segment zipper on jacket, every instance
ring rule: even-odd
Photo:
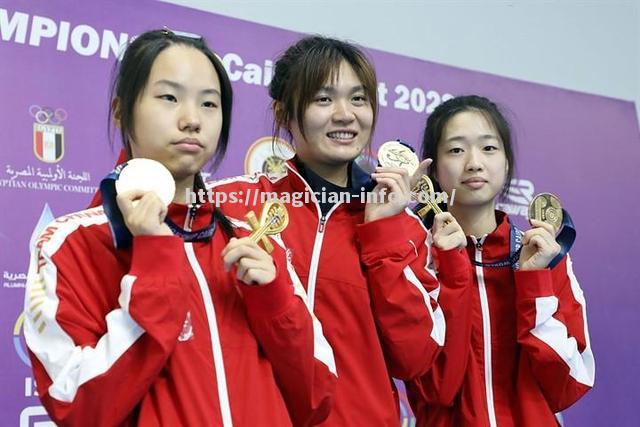
[[[326,221],[326,217],[324,216],[323,215],[320,219],[318,231],[318,233],[322,233],[324,232],[324,228]]]
[[[333,205],[326,215],[323,215],[319,206],[314,200],[313,203],[315,207],[319,218],[320,218],[314,242],[309,269],[309,276],[307,284],[307,297],[309,310],[314,313],[315,293],[318,267],[324,234],[325,226],[330,216],[342,202],[340,202]],[[303,183],[309,192],[313,193],[313,191],[303,177],[296,171],[288,166],[287,166]]]
[[[206,278],[197,258],[192,242],[184,242],[185,251],[192,270],[197,280],[205,308],[205,312],[208,323],[213,357],[213,363],[216,376],[216,382],[218,394],[219,404],[223,427],[233,427],[226,376],[219,332],[213,299],[207,283]],[[185,218],[185,230],[191,231],[192,222],[200,205],[195,205],[190,207]]]
[[[492,376],[492,371],[491,324],[488,299],[484,277],[483,266],[476,265],[475,269],[478,282],[478,288],[480,300],[482,317],[483,338],[484,360],[484,369],[485,389],[489,423],[490,427],[497,427],[493,393]],[[483,245],[486,235],[478,240],[475,236],[471,236],[475,247],[475,261],[482,264],[482,253]]]
[[[319,260],[321,252],[324,235],[325,226],[329,217],[339,204],[334,205],[326,215],[320,215],[320,219],[317,230],[311,257],[309,272],[309,277],[307,287],[308,304],[310,311],[314,312],[315,292]]]

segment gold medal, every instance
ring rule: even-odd
[[[561,204],[558,197],[549,193],[540,193],[533,198],[529,206],[528,215],[530,220],[531,219],[542,221],[553,226],[556,232],[558,232],[563,222],[563,214]]]
[[[279,201],[271,201],[264,204],[259,222],[253,211],[249,211],[245,216],[246,219],[253,231],[249,237],[253,242],[261,242],[265,250],[270,254],[273,250],[273,246],[266,236],[281,233],[287,227],[289,220],[288,213],[284,204]]]
[[[421,218],[425,218],[425,217],[429,211],[433,210],[435,215],[443,212],[437,203],[440,201],[435,198],[435,193],[433,183],[427,175],[422,175],[416,186],[412,190],[412,195],[415,200],[424,205],[417,213]]]
[[[408,147],[397,141],[389,141],[382,144],[378,150],[378,161],[381,167],[386,167],[403,168],[412,176],[416,171],[419,165],[419,160],[416,154]]]

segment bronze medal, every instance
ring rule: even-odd
[[[558,197],[549,193],[540,193],[533,198],[529,206],[528,214],[529,218],[545,222],[553,226],[556,232],[558,232],[563,222],[563,214],[561,204]]]

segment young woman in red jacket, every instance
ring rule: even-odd
[[[57,426],[303,426],[317,424],[328,415],[336,380],[332,351],[323,336],[318,322],[308,309],[302,286],[291,273],[283,250],[277,243],[272,256],[247,237],[247,231],[222,215],[212,203],[187,206],[187,191],[203,188],[199,172],[211,159],[216,165],[224,156],[229,135],[232,95],[231,86],[222,63],[201,38],[165,30],[150,31],[137,37],[127,48],[113,81],[112,115],[119,128],[128,159],[150,158],[166,166],[176,184],[175,198],[167,207],[155,193],[135,190],[118,194],[115,201],[102,192],[103,205],[58,218],[46,227],[32,251],[25,301],[25,334],[40,398]],[[116,203],[132,242],[125,244],[127,233],[115,226]]]
[[[510,125],[495,104],[486,98],[475,96],[461,96],[443,103],[428,118],[422,146],[422,157],[433,159],[430,178],[449,194],[455,189],[455,202],[448,208],[467,235],[467,253],[474,266],[473,280],[462,286],[442,280],[441,302],[447,321],[446,344],[430,372],[409,384],[411,400],[419,426],[554,426],[558,424],[555,414],[573,404],[594,385],[594,361],[590,346],[584,296],[573,272],[571,259],[567,254],[553,268],[548,266],[560,252],[553,226],[534,219],[530,220],[532,228],[523,233],[513,227],[505,213],[496,210],[496,201],[501,194],[506,194],[515,167]],[[448,225],[435,219],[434,233]]]
[[[281,199],[295,201],[289,205],[290,223],[282,235],[295,268],[305,286],[312,309],[322,323],[327,338],[335,352],[338,380],[335,403],[325,426],[398,426],[398,404],[391,376],[408,380],[426,372],[442,346],[445,331],[443,314],[437,303],[439,288],[432,266],[431,238],[419,219],[407,207],[410,197],[408,172],[398,168],[379,168],[370,176],[354,162],[370,145],[377,114],[377,82],[373,66],[361,50],[351,44],[339,40],[317,36],[302,39],[286,50],[276,63],[269,91],[273,101],[275,133],[291,140],[296,152],[295,158],[287,163],[285,175],[276,179],[261,175],[224,180],[211,185],[214,191],[276,193]],[[465,237],[459,229],[457,242],[454,238],[441,238],[444,245],[440,268],[454,280],[468,281],[470,270],[458,266],[469,264],[464,254],[455,249]],[[377,195],[383,190],[392,196],[365,204],[367,191]],[[225,212],[234,216],[234,205],[225,205]]]

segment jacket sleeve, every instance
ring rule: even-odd
[[[431,263],[431,237],[417,217],[407,210],[397,215],[366,223],[357,226],[357,235],[360,245],[360,258],[365,268],[373,312],[391,375],[397,378],[407,380],[423,374],[429,369],[444,343],[445,331],[445,319],[438,302],[440,287],[433,270],[429,267]]]
[[[78,238],[73,244],[57,243],[55,238],[33,249],[26,290],[24,331],[39,395],[51,418],[59,426],[118,425],[133,411],[172,353],[187,313],[186,279],[175,272],[184,272],[187,261],[180,239],[175,237],[157,236],[134,237],[131,265],[127,274],[121,278],[118,304],[114,307],[90,291],[92,283],[105,287],[112,284],[91,265],[98,262],[100,247],[91,247]],[[96,316],[96,307],[105,306],[104,312]],[[114,277],[113,285],[117,286],[118,277]]]
[[[318,320],[308,308],[305,291],[292,266],[279,246],[274,245],[275,250],[272,254],[277,271],[276,277],[271,283],[261,286],[248,286],[241,282],[237,284],[243,295],[251,328],[272,366],[275,377],[288,409],[294,426],[308,426],[320,423],[329,415],[333,399],[337,378],[336,368],[333,351],[323,334],[321,325]]]
[[[528,358],[535,378],[552,410],[559,411],[573,404],[594,385],[595,366],[588,333],[585,301],[583,293],[573,272],[571,259],[568,255],[553,270],[515,271],[518,341]]]
[[[456,397],[460,391],[465,377],[469,357],[471,334],[472,312],[471,307],[473,287],[473,270],[466,251],[455,249],[444,251],[434,249],[435,254],[437,275],[441,285],[441,291],[439,300],[447,322],[444,347],[427,373],[406,384],[413,395],[414,401],[426,402],[432,405],[447,406],[452,406]]]

